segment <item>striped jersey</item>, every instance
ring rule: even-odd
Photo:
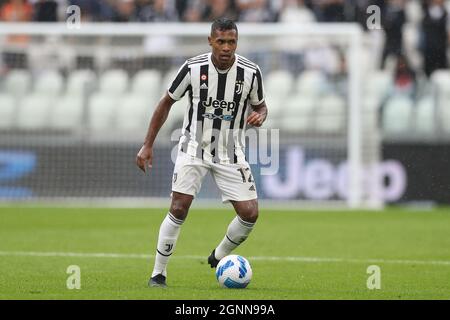
[[[186,109],[183,124],[179,145],[180,150],[192,156],[217,163],[240,163],[245,161],[245,132],[247,115],[250,109],[248,105],[259,105],[265,100],[264,88],[260,69],[255,63],[235,53],[235,61],[229,69],[224,71],[216,69],[211,59],[212,53],[206,53],[186,60],[179,70],[175,78],[168,88],[168,94],[174,100],[179,100],[187,93],[189,103]]]

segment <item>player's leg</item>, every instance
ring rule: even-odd
[[[173,192],[170,210],[161,224],[159,231],[157,247],[154,266],[150,282],[150,285],[155,286],[160,285],[164,286],[167,275],[167,270],[166,270],[169,259],[173,252],[183,223],[187,215],[193,199],[192,195],[185,194],[177,192]]]
[[[240,218],[240,220],[244,221],[249,224],[253,224],[257,221],[259,214],[258,206],[258,202],[257,198],[252,200],[244,201],[236,201],[230,200],[238,216],[237,218]]]
[[[165,286],[167,274],[167,265],[170,257],[174,251],[179,234],[183,223],[186,218],[193,199],[200,189],[202,181],[209,169],[203,164],[201,160],[188,156],[184,153],[179,152],[174,170],[172,185],[172,200],[170,209],[160,227],[154,267],[150,281],[150,286]]]
[[[214,250],[208,259],[208,263],[213,267],[216,267],[220,259],[228,255],[236,248],[245,241],[253,229],[258,217],[258,205],[257,198],[253,200],[243,201],[230,201],[233,205],[237,215],[231,222],[228,227],[225,235],[223,239],[220,243]]]
[[[252,231],[258,217],[258,205],[256,189],[248,163],[241,165],[214,165],[213,169],[213,177],[222,192],[222,198],[224,202],[231,202],[237,214],[237,215],[230,223],[223,239],[217,247],[213,251],[208,259],[208,263],[213,267],[216,267],[218,262],[224,257],[230,253],[243,242],[244,242]]]

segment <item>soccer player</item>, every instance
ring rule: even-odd
[[[212,51],[186,60],[165,94],[159,102],[153,114],[144,143],[137,156],[136,163],[144,173],[147,167],[152,168],[153,144],[158,132],[168,116],[171,106],[185,94],[189,94],[189,105],[186,111],[172,181],[172,199],[169,211],[160,227],[154,267],[148,286],[166,287],[168,261],[174,250],[181,227],[187,216],[191,204],[200,189],[202,181],[207,173],[211,173],[222,194],[222,202],[231,202],[237,214],[230,224],[222,241],[212,252],[207,260],[212,269],[216,267],[221,258],[229,254],[247,238],[252,230],[258,217],[257,193],[249,165],[245,157],[245,138],[243,134],[247,125],[260,127],[266,119],[267,113],[263,84],[260,68],[254,63],[235,53],[238,40],[238,31],[234,22],[228,19],[219,19],[213,22],[208,40]]]

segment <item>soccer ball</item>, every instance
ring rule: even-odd
[[[239,255],[228,255],[220,260],[216,268],[216,277],[219,283],[222,287],[231,288],[245,288],[250,283],[252,276],[252,270],[250,265],[247,259]]]

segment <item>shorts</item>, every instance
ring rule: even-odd
[[[172,182],[172,191],[191,195],[195,197],[200,190],[202,182],[207,173],[211,172],[213,179],[221,192],[223,202],[236,201],[244,201],[257,199],[257,195],[256,186],[252,176],[249,164],[247,162],[236,164],[222,164],[206,161],[179,151],[175,165]]]

